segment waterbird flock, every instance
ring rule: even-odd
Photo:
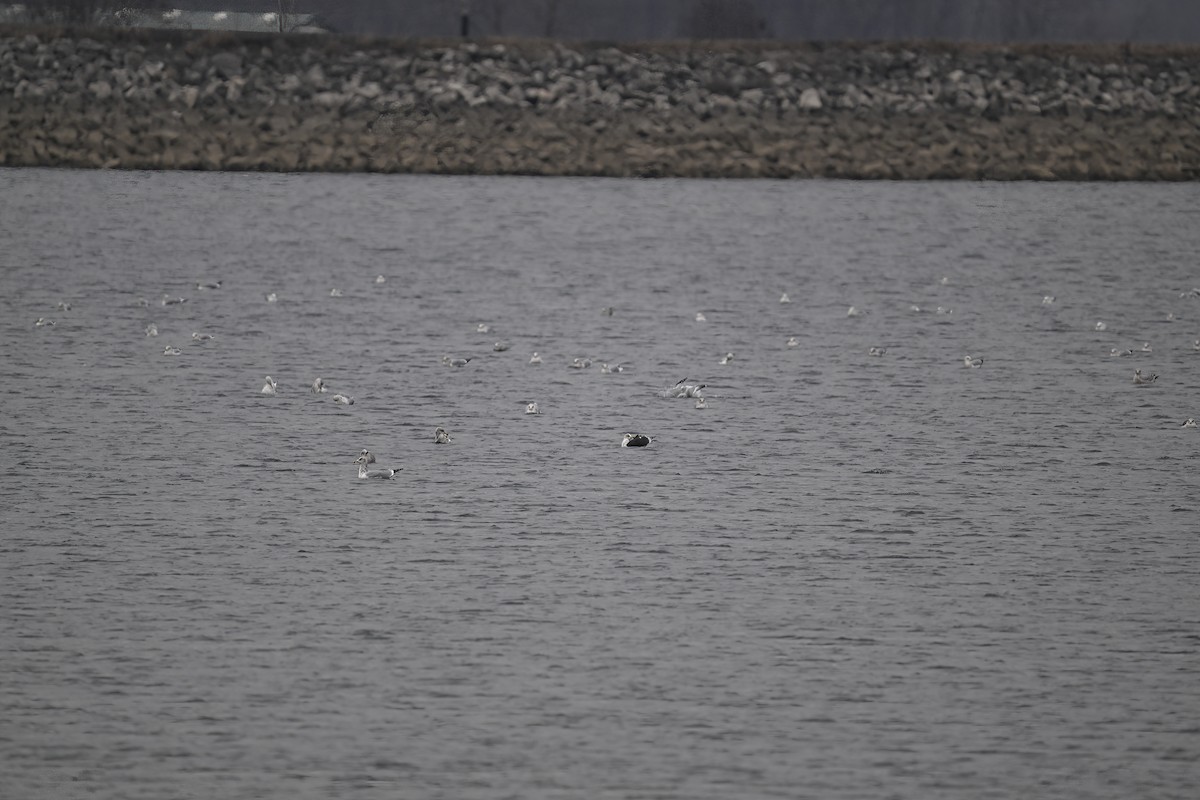
[[[707,385],[685,377],[659,393],[666,398],[693,398],[697,409],[709,407],[703,392]],[[364,447],[356,460],[359,478],[393,479],[400,470],[396,468],[368,470],[368,464],[376,463],[375,456]],[[620,447],[647,447],[652,443],[652,437],[631,431],[620,440]],[[1133,372],[1133,383],[1138,386],[1152,386],[1159,380],[1159,374],[1138,368]],[[475,358],[442,355],[441,364],[458,368],[466,367]],[[274,396],[280,393],[279,383],[268,374],[259,392],[263,395]],[[577,371],[591,368],[592,359],[576,355],[566,366]],[[962,363],[965,368],[979,369],[985,364],[981,355],[963,355]],[[606,375],[625,371],[625,363],[600,362],[600,372]],[[223,285],[223,281],[195,282],[196,292],[218,291]],[[437,426],[433,436],[435,444],[448,444],[454,441],[444,427]],[[188,301],[186,297],[163,294],[161,302],[162,307],[182,305]],[[192,343],[209,343],[216,340],[216,335],[193,330],[191,337]],[[356,404],[354,396],[339,391],[333,395],[333,403],[348,406]],[[311,394],[325,394],[328,390],[323,378],[317,376],[309,386]],[[1109,357],[1131,357],[1136,354],[1132,348],[1111,347]],[[889,351],[887,347],[872,346],[867,351],[870,356],[883,358]],[[169,344],[163,347],[163,356],[179,356],[184,352],[178,347]],[[55,327],[56,321],[43,317],[38,317],[33,326],[40,328]],[[542,413],[537,401],[525,404],[525,415],[538,415]],[[501,339],[493,344],[493,351],[499,353],[508,351],[511,344]],[[155,322],[144,327],[145,337],[159,336],[159,329]],[[861,317],[866,311],[851,305],[845,315],[850,318]],[[799,336],[789,336],[783,346],[797,349],[801,344]],[[536,350],[528,360],[529,365],[541,366],[544,358]],[[1149,354],[1155,352],[1149,341],[1143,341],[1136,353]],[[1054,295],[1043,295],[1040,302],[1044,307],[1058,303]],[[1107,332],[1109,325],[1103,321],[1096,321],[1092,327],[1094,332]],[[734,361],[734,353],[726,352],[718,361],[726,366]],[[55,307],[60,312],[71,312],[72,304],[62,300]],[[1200,288],[1178,293],[1180,297],[1200,297]],[[1184,428],[1197,428],[1196,420],[1189,416],[1179,427]],[[477,323],[476,333],[485,334],[492,330],[486,323]],[[1191,349],[1200,353],[1200,337],[1191,341]],[[953,314],[953,310],[939,305],[937,313],[943,315]],[[793,302],[785,291],[778,301],[783,304]],[[265,296],[267,302],[274,303],[278,298],[274,292]],[[612,316],[615,310],[610,306],[602,309],[603,315]],[[342,291],[334,289],[329,292],[331,297],[342,297]],[[707,321],[702,311],[694,318],[700,322]],[[1168,322],[1178,319],[1173,312],[1167,315]],[[138,307],[149,307],[145,300],[138,300]],[[375,283],[384,283],[383,275],[376,277]],[[920,312],[920,307],[913,303],[911,310]],[[949,279],[943,278],[938,282],[945,285]]]

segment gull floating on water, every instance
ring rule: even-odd
[[[386,468],[375,470],[368,470],[367,465],[368,461],[365,459],[371,455],[364,450],[365,456],[361,454],[355,462],[358,466],[358,479],[392,479],[401,470],[398,468]]]
[[[535,415],[541,413],[537,402],[531,402],[526,405],[525,414],[530,415]]]
[[[1196,420],[1193,418],[1188,418],[1182,423],[1181,428],[1196,428],[1197,426]]]
[[[476,328],[476,332],[481,334],[488,333],[490,330],[489,326],[483,323],[479,323]]]
[[[601,309],[601,314],[607,316],[613,316],[615,309],[610,306],[609,307],[605,307]]]
[[[702,396],[696,398],[695,407],[697,409],[703,409],[707,408],[706,399]]]
[[[1176,315],[1172,312],[1168,312],[1167,316],[1166,317],[1167,321],[1174,321],[1177,319]]]
[[[222,284],[221,280],[216,282],[206,283],[197,283],[196,288],[198,291],[213,290],[221,289]]]
[[[71,303],[63,301],[57,304],[56,309],[62,311],[71,311]]]
[[[948,276],[944,276],[940,278],[939,283],[942,285],[947,285],[951,282]]]
[[[886,348],[874,347],[874,346],[869,348],[868,353],[869,356],[883,356],[886,352]]]
[[[786,341],[786,346],[790,348],[798,347],[800,344],[798,337],[792,336]]]
[[[854,306],[850,306],[847,311],[846,316],[849,317],[856,317],[861,316],[862,312],[858,308]]]
[[[265,298],[267,303],[273,303],[277,302],[277,294],[273,292],[267,294]]]
[[[625,433],[620,446],[623,447],[643,447],[648,446],[651,442],[650,437],[641,434],[631,433]]]
[[[198,342],[210,341],[215,337],[210,334],[206,334],[197,332],[193,332],[192,336],[192,340]]]
[[[951,308],[940,306],[936,306],[936,314],[941,315],[950,315],[954,313],[953,309]]]
[[[502,341],[496,341],[493,346],[493,350],[497,352],[502,352],[506,351],[510,349],[510,344],[506,342]]]
[[[334,403],[345,405],[353,405],[355,401],[353,397],[339,393],[334,395],[332,399]]]
[[[182,352],[179,348],[168,345],[164,346],[163,355],[168,356],[179,356]]]
[[[1147,353],[1152,352],[1152,348],[1148,342],[1144,342],[1139,351]]]
[[[145,337],[157,337],[159,334],[159,332],[156,325],[152,323],[145,327]]]
[[[268,375],[265,379],[265,383],[260,392],[261,394],[270,395],[275,395],[277,392],[277,382]]]
[[[584,369],[590,367],[592,363],[591,359],[588,359],[579,357],[575,357],[569,367],[575,369]]]
[[[164,306],[182,304],[186,302],[186,298],[180,297],[172,297],[168,295],[164,295],[161,304]]]
[[[329,297],[342,297],[343,295],[342,291],[338,288],[334,288],[330,290]]]
[[[529,364],[534,365],[542,365],[543,361],[539,353],[535,351],[529,360]]]
[[[1110,357],[1118,357],[1129,356],[1133,355],[1133,351],[1129,349],[1121,350],[1117,348],[1112,348],[1110,351]]]
[[[386,277],[381,274],[375,278],[375,284],[382,284],[386,282]]]
[[[440,444],[448,443],[452,441],[450,436],[445,429],[441,427],[437,427],[435,431],[435,443]]]
[[[964,367],[973,368],[981,368],[983,361],[983,359],[979,357],[972,357],[969,355],[965,355],[963,361]]]
[[[460,367],[464,366],[472,360],[471,358],[453,358],[447,354],[442,357],[442,363],[449,366]]]
[[[35,327],[52,327],[56,325],[55,321],[46,319],[40,316],[34,323]]]
[[[1200,351],[1200,339],[1196,339],[1193,343],[1193,350]]]
[[[1144,375],[1140,369],[1136,369],[1135,372],[1133,381],[1135,385],[1147,385],[1152,383],[1158,379],[1158,374],[1152,373],[1148,376]]]
[[[728,352],[719,360],[719,364],[724,365],[731,363],[734,359],[734,355],[732,352]]]
[[[1044,295],[1041,301],[1042,305],[1050,305],[1054,304],[1056,300],[1055,296],[1051,295]]]
[[[785,291],[781,296],[779,300],[780,304],[786,304],[791,302],[790,298]]]
[[[367,449],[365,448],[360,451],[359,458],[363,463],[368,464],[376,462],[376,457]]]
[[[916,304],[912,304],[909,306],[909,310],[914,313],[922,313],[922,308]]]
[[[695,317],[695,322],[705,322],[706,318],[703,312],[698,312]]]
[[[605,374],[620,373],[624,371],[624,366],[620,363],[611,366],[606,362],[602,362],[600,366],[600,373]]]
[[[327,390],[325,383],[322,378],[318,377],[313,382],[310,387],[310,392],[314,394],[325,393]]]
[[[1107,325],[1104,321],[1099,321],[1095,323],[1094,329],[1097,331],[1104,331],[1107,329]]]

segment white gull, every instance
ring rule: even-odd
[[[358,479],[392,479],[401,470],[398,468],[386,468],[375,470],[367,470],[367,457],[371,455],[367,452],[366,455],[360,455],[355,462],[358,466]]]

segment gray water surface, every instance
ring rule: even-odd
[[[0,368],[6,388],[0,434],[0,796],[15,798],[760,798],[1193,798],[1200,775],[1200,523],[1197,508],[1199,432],[1179,425],[1200,412],[1200,296],[1181,296],[1200,286],[1200,189],[1192,185],[807,183],[0,171]],[[402,473],[393,481],[357,480],[354,458],[364,446]],[[706,385],[707,409],[661,394],[683,376]],[[655,438],[644,450],[618,447],[626,430]],[[1161,376],[1152,386],[1134,386],[1136,368]],[[629,363],[622,374],[599,374],[600,361]],[[259,394],[266,374],[279,381],[278,396]],[[473,358],[463,369],[442,365],[442,355]],[[435,426],[451,431],[452,444],[433,444]],[[319,375],[331,393],[308,393]]]

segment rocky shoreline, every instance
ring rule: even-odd
[[[939,179],[1194,180],[1200,178],[1200,48],[794,45],[766,42],[664,44],[622,47],[581,43],[364,40],[339,37],[0,29],[0,165],[101,168],[628,176]]]

